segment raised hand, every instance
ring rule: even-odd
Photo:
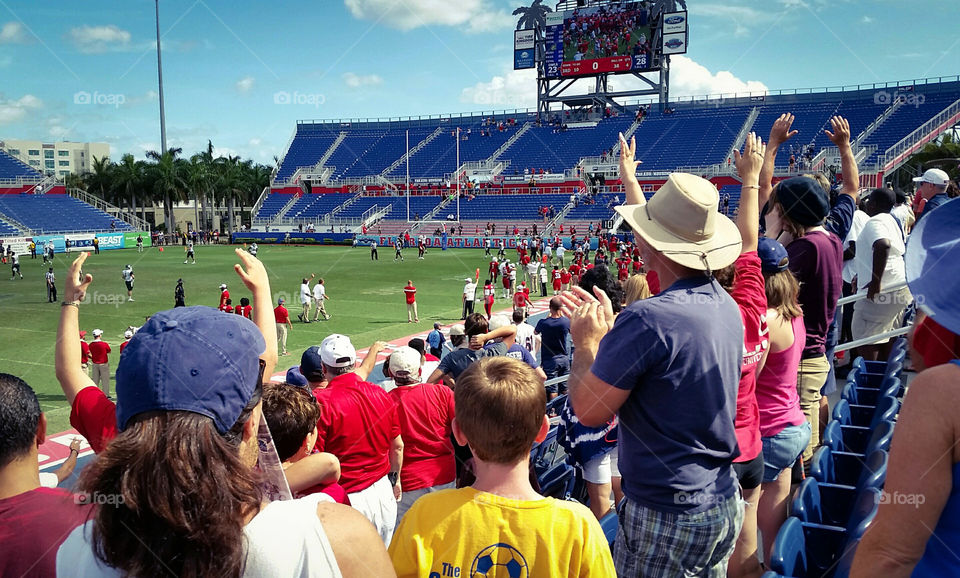
[[[579,347],[584,346],[595,347],[613,326],[614,322],[614,316],[611,302],[606,293],[595,286],[593,295],[579,287],[575,287],[570,291],[566,292],[561,296],[563,313],[570,319],[571,325],[570,330],[575,346]]]
[[[65,301],[84,301],[86,292],[93,280],[93,276],[89,274],[82,274],[82,266],[89,254],[88,252],[81,252],[77,258],[73,261],[68,270],[65,283]]]
[[[740,178],[744,185],[756,185],[759,180],[759,175],[763,164],[766,147],[758,135],[752,132],[745,138],[744,151],[742,154],[737,150],[734,151],[734,161]]]
[[[619,133],[620,152],[619,169],[621,179],[628,178],[635,178],[637,168],[643,161],[635,160],[636,146],[636,141],[635,137],[631,137],[629,144],[622,133]]]
[[[834,145],[841,149],[846,148],[850,146],[850,137],[851,135],[849,122],[844,118],[840,116],[833,116],[830,121],[832,131],[828,130],[824,131]]]
[[[768,141],[771,146],[779,146],[797,134],[798,130],[790,130],[795,119],[794,115],[790,113],[784,113],[774,123],[771,129]]]
[[[243,264],[235,264],[234,269],[244,284],[252,293],[256,293],[258,288],[269,288],[269,281],[267,273],[262,262],[245,251],[238,248],[234,251]]]

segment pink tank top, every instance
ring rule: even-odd
[[[762,437],[772,437],[788,426],[800,425],[807,419],[800,408],[797,387],[797,375],[806,335],[803,316],[795,318],[792,322],[794,341],[792,346],[782,351],[769,353],[765,364],[757,379],[756,396],[759,408],[760,429]]]

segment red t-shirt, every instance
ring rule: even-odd
[[[97,387],[89,386],[82,389],[75,398],[70,415],[70,423],[88,442],[96,454],[102,452],[106,445],[117,435],[116,408],[115,402],[109,400],[103,392]]]
[[[403,464],[401,471],[401,486],[404,491],[421,489],[452,482],[456,475],[454,451],[450,438],[452,420],[455,414],[453,392],[447,386],[436,384],[421,384],[410,386],[400,386],[390,392],[389,396],[396,404],[401,433],[404,441]]]
[[[126,347],[129,342],[129,339],[121,343],[119,347],[119,353],[122,355],[123,352],[125,347]]]
[[[89,343],[81,340],[80,344],[81,350],[81,363],[84,364],[88,363],[90,355]]]
[[[412,285],[404,286],[404,292],[406,299],[406,304],[411,304],[415,303],[416,288]]]
[[[220,300],[219,309],[224,310],[226,306],[226,300],[230,298],[229,290],[224,289],[221,293]]]
[[[380,387],[362,380],[353,372],[331,379],[327,388],[316,388],[313,393],[321,405],[321,416],[318,422],[317,450],[331,453],[337,456],[341,463],[341,477],[339,482],[349,494],[365,489],[386,475],[390,471],[389,454],[392,442],[401,432],[395,404]]]
[[[302,497],[313,494],[320,493],[324,493],[338,503],[346,505],[351,505],[350,501],[344,488],[335,482],[330,484],[319,484],[298,493],[296,497]]]
[[[924,316],[915,329],[912,344],[914,349],[922,356],[924,364],[927,368],[948,363],[953,360],[960,358],[960,337],[937,323],[930,317]]]
[[[232,305],[225,305],[222,307],[222,311],[233,314],[234,310],[234,309]]]
[[[0,500],[0,554],[0,576],[56,576],[56,558],[59,547],[73,529],[84,524],[93,513],[92,505],[76,505],[75,496],[63,489],[41,487]]]
[[[656,295],[660,293],[661,289],[659,277],[655,270],[649,270],[646,275],[648,286],[652,295]]]
[[[234,313],[241,315],[247,318],[251,318],[252,306],[249,305],[245,306],[241,306],[239,305],[235,308]]]
[[[513,303],[515,308],[521,308],[529,304],[530,304],[527,294],[521,291],[519,291],[513,295]]]
[[[89,346],[91,361],[95,364],[103,364],[108,362],[108,354],[112,351],[109,345],[105,341],[98,340],[90,343]]]
[[[565,271],[561,271],[561,282],[564,284],[569,284],[572,278],[572,276],[569,272]]]
[[[738,390],[735,425],[737,441],[740,449],[740,455],[734,462],[745,462],[756,458],[762,451],[762,446],[759,422],[759,408],[756,396],[756,386],[757,368],[764,352],[769,346],[766,318],[767,303],[760,259],[755,251],[740,255],[735,264],[736,270],[734,286],[730,294],[739,306],[744,327],[744,344],[741,373]]]
[[[274,310],[276,323],[285,324],[289,322],[289,313],[287,309],[282,305],[278,305]]]

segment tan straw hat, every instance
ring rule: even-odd
[[[701,177],[684,173],[673,173],[645,205],[626,205],[615,207],[629,225],[646,243],[672,261],[688,268],[704,271],[721,269],[734,262],[740,254],[742,243],[739,231],[732,221],[718,212],[719,196],[716,186]]]

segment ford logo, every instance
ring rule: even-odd
[[[677,15],[673,16],[672,16],[665,19],[665,23],[668,24],[681,24],[686,19],[682,16]]]
[[[676,39],[671,39],[665,43],[665,47],[673,49],[681,47],[684,43],[682,40]]]

